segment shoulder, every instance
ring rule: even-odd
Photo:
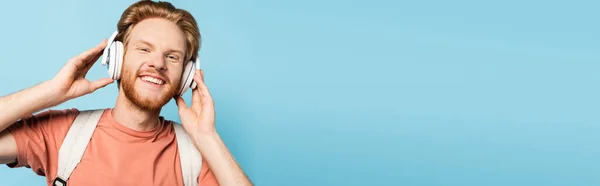
[[[17,121],[8,127],[7,129],[12,135],[17,145],[18,155],[18,165],[13,165],[13,167],[18,167],[27,165],[35,169],[40,174],[46,170],[45,163],[57,154],[57,150],[62,142],[62,140],[69,129],[74,119],[78,114],[80,110],[73,108],[69,109],[50,109],[37,113],[31,114]]]
[[[75,108],[70,108],[68,109],[49,109],[38,113],[32,114],[23,118],[11,125],[8,129],[16,138],[22,139],[26,139],[30,141],[36,141],[43,142],[43,141],[56,143],[59,146],[77,117],[83,110]]]
[[[40,112],[29,115],[24,117],[9,127],[12,129],[21,128],[26,127],[24,128],[47,127],[54,127],[58,125],[68,124],[74,120],[76,116],[80,113],[79,109],[75,108],[69,109],[60,109],[62,110],[54,109],[50,109]]]
[[[34,114],[30,116],[30,117],[38,119],[45,119],[43,118],[52,119],[61,119],[63,118],[77,116],[75,115],[79,114],[80,110],[76,108],[71,108],[69,109],[49,109],[45,111]]]

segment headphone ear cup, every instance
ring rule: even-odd
[[[117,66],[116,62],[117,54],[116,44],[117,43],[113,42],[108,44],[110,44],[108,51],[108,62],[107,60],[108,65],[107,68],[109,77],[116,80],[115,78],[116,66]]]
[[[195,72],[200,69],[200,64],[199,57],[197,57],[195,62],[190,66],[190,70],[194,72]],[[190,86],[191,89],[195,89],[197,87],[197,83],[193,80],[193,75],[192,78],[192,82]]]
[[[101,63],[104,67],[105,66],[110,62],[110,58],[109,56],[110,52],[109,52],[114,40],[114,39],[118,33],[118,31],[115,31],[110,37],[108,41],[107,45],[103,50],[101,61]],[[107,67],[108,69],[108,66]]]
[[[195,88],[196,84],[193,79],[195,73],[194,68],[194,63],[191,61],[187,63],[184,69],[184,72],[182,76],[181,86],[178,95],[183,95],[186,91],[186,90],[192,86]]]
[[[116,51],[114,57],[115,55],[115,68],[114,75],[115,75],[113,79],[118,80],[121,78],[121,73],[123,64],[124,52],[124,47],[122,42],[118,41],[115,42],[115,47]]]

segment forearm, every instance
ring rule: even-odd
[[[210,166],[212,171],[216,177],[220,185],[229,186],[234,186],[242,185],[247,186],[252,185],[251,181],[250,181],[223,142],[219,135],[216,132],[212,134],[208,134],[201,136],[197,137],[195,141],[198,148]]]
[[[38,111],[48,107],[53,106],[53,98],[55,93],[52,92],[52,84],[49,80],[8,95],[0,98],[0,111],[1,115],[0,120],[0,131],[2,131],[21,118],[34,113]]]

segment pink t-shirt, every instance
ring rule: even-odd
[[[160,117],[161,124],[151,130],[142,132],[133,130],[117,122],[111,115],[111,109],[105,109],[96,129],[80,162],[74,170],[68,180],[67,185],[105,186],[110,185],[171,185],[183,186],[183,181],[175,133],[170,121]],[[65,137],[79,110],[74,108],[65,110],[49,110],[23,119],[7,128],[14,135],[18,148],[18,155],[17,162],[7,165],[11,167],[28,167],[37,174],[46,177],[47,184],[51,186],[57,173],[58,152]],[[203,159],[202,169],[198,181],[200,186],[209,186],[218,185],[216,178],[209,168],[207,162]]]

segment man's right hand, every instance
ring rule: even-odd
[[[90,49],[72,58],[65,64],[54,78],[50,82],[54,88],[53,93],[56,97],[50,105],[57,105],[72,99],[94,92],[96,90],[114,82],[113,78],[102,78],[94,81],[90,81],[85,78],[86,74],[102,54],[107,44],[107,40],[103,39],[101,43]]]
[[[71,59],[64,65],[56,76],[52,79],[14,93],[0,97],[0,113],[2,113],[0,120],[0,164],[10,163],[15,161],[17,157],[17,147],[13,137],[6,129],[11,125],[19,121],[19,119],[28,116],[40,110],[57,105],[69,100],[92,92],[113,82],[112,78],[104,78],[94,81],[88,81],[85,77],[88,71],[102,54],[103,50],[107,44],[106,38],[101,43]]]

